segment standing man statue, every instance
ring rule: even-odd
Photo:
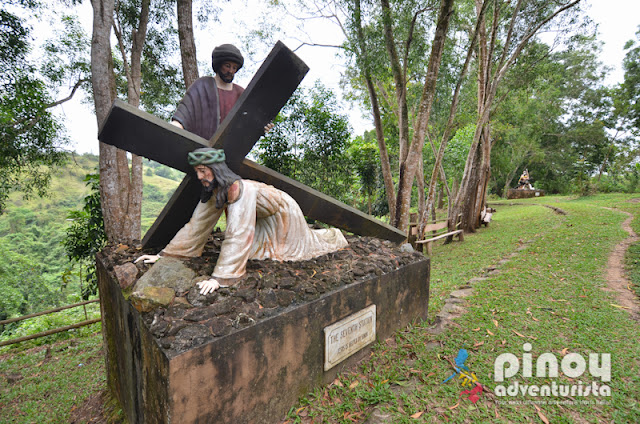
[[[306,260],[341,249],[349,245],[340,230],[334,228],[315,230],[310,229],[298,204],[286,193],[264,183],[243,179],[231,171],[226,164],[224,150],[212,148],[200,148],[189,154],[188,159],[202,185],[201,199],[194,211],[191,219],[174,237],[159,255],[143,255],[135,261],[143,260],[147,263],[153,263],[163,256],[186,258],[200,256],[208,237],[222,213],[226,210],[227,226],[219,257],[211,279],[198,283],[201,294],[207,294],[219,288],[221,283],[229,284],[245,274],[246,264],[249,259],[288,261]]]
[[[212,52],[212,66],[215,76],[213,77],[207,76],[199,78],[188,88],[173,117],[171,123],[208,140],[212,138],[219,125],[228,114],[244,91],[243,87],[233,83],[234,75],[244,66],[244,59],[238,48],[231,44],[223,44],[214,48]],[[268,124],[265,128],[265,132],[272,128],[274,124]]]

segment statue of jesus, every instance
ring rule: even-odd
[[[346,247],[348,243],[339,229],[310,229],[298,204],[286,193],[266,184],[242,178],[229,169],[225,162],[224,150],[212,148],[201,148],[189,153],[188,159],[202,185],[201,199],[194,211],[190,220],[158,255],[143,255],[135,261],[143,260],[147,263],[153,263],[163,256],[187,258],[200,256],[207,240],[222,213],[226,210],[227,225],[221,251],[211,279],[198,283],[201,294],[205,295],[214,291],[223,283],[229,285],[245,274],[246,263],[250,259],[269,259],[281,261],[294,261],[311,259]]]

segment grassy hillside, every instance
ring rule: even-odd
[[[88,173],[97,173],[98,157],[93,155],[69,155],[67,164],[54,172],[47,198],[34,197],[24,198],[20,193],[12,193],[5,213],[0,216],[0,291],[3,295],[0,299],[0,320],[18,316],[80,301],[81,284],[84,277],[69,261],[61,243],[69,225],[68,216],[70,211],[82,208],[85,196],[90,193],[83,180]],[[145,161],[142,221],[143,232],[151,225],[183,177],[179,172],[155,163]],[[60,313],[54,323],[48,318],[41,318],[20,324],[12,324],[0,329],[0,340],[47,329],[56,324],[64,324],[74,316]]]

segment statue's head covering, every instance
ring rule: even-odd
[[[188,161],[189,165],[193,166],[202,165],[212,165],[210,164],[225,162],[226,157],[224,151],[225,150],[208,147],[198,148],[192,152],[188,153]]]
[[[217,73],[220,66],[226,61],[232,61],[238,65],[238,70],[241,69],[244,63],[244,59],[239,49],[231,44],[223,44],[214,48],[212,54],[212,64],[213,70]]]
[[[188,163],[192,166],[204,165],[208,167],[212,170],[214,178],[210,185],[203,186],[201,194],[201,202],[206,203],[216,191],[216,208],[221,209],[228,200],[228,189],[234,182],[242,179],[229,168],[225,162],[225,154],[223,150],[209,147],[205,147],[197,149],[192,152],[188,153]]]

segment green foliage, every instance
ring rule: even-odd
[[[378,190],[384,185],[382,181],[378,147],[374,138],[375,136],[373,131],[365,132],[364,137],[356,137],[352,143],[348,150],[348,154],[357,174],[359,178],[360,192],[362,196],[366,199],[366,213],[373,214],[373,200]],[[382,195],[386,200],[386,196]]]
[[[103,248],[107,241],[101,207],[100,198],[99,174],[87,174],[84,180],[90,192],[84,199],[84,205],[81,210],[70,211],[66,219],[73,221],[66,231],[63,244],[68,257],[72,263],[65,274],[66,278],[71,274],[73,266],[77,264],[83,270],[87,286],[81,286],[84,301],[97,293],[97,279],[95,267],[95,255]]]
[[[65,30],[55,34],[55,41],[46,42],[44,48],[45,54],[38,58],[32,58],[30,41],[31,31],[26,18],[19,17],[15,12],[28,17],[44,8],[45,4],[33,1],[12,1],[3,4],[0,15],[0,136],[0,214],[3,213],[9,194],[14,191],[42,196],[46,194],[52,171],[64,161],[63,145],[67,142],[61,124],[51,112],[51,108],[62,102],[53,100],[59,88],[72,79],[76,79],[71,83],[86,81],[89,73],[88,54],[88,42],[77,21],[69,17],[60,18]]]
[[[302,89],[297,90],[274,121],[275,127],[258,142],[258,155],[260,163],[298,181],[335,198],[350,203],[353,196],[352,189],[353,179],[351,171],[353,167],[346,150],[350,144],[350,130],[347,117],[339,113],[339,107],[333,93],[317,82],[307,93]]]
[[[637,133],[640,129],[640,26],[638,32],[636,32],[636,40],[629,40],[625,45],[626,54],[623,63],[623,68],[625,72],[624,79],[621,89],[621,101],[617,104],[620,114],[626,115],[630,123],[632,129]]]
[[[93,254],[100,249],[102,236],[97,177],[88,175],[96,169],[99,157],[88,154],[78,156],[67,154],[64,167],[52,173],[50,197],[42,199],[27,199],[15,193],[10,196],[6,213],[0,217],[0,294],[0,319],[11,318],[55,307],[77,302],[86,297],[95,286],[87,283],[87,278],[93,278],[90,271],[94,265]],[[149,185],[161,201],[144,200],[143,221],[148,228],[165,204],[168,196],[177,186],[178,182],[153,175],[145,181],[145,191]],[[46,324],[38,320],[31,322],[27,320],[0,328],[3,339],[11,338],[7,334],[31,334],[22,326],[44,328]],[[57,319],[61,325],[68,325],[81,320],[69,314],[59,314]]]
[[[43,315],[25,320],[14,326],[8,325],[6,330],[0,336],[0,341],[10,340],[39,333],[49,330],[88,320],[100,318],[100,309],[99,304],[94,303],[87,305],[68,309],[50,314]],[[90,335],[96,331],[96,324],[92,325],[57,333],[44,337],[33,339],[22,344],[21,348],[45,345],[61,340]]]

